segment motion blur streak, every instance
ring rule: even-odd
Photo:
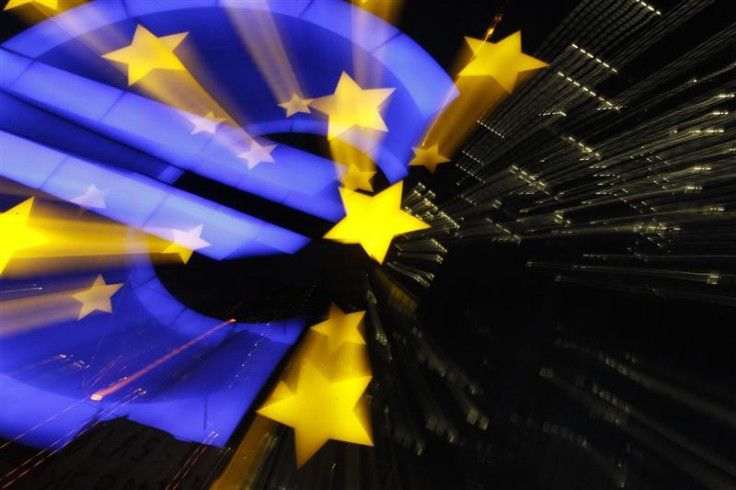
[[[177,348],[150,364],[130,375],[125,377],[112,385],[91,395],[90,399],[94,401],[100,401],[105,397],[123,388],[163,364],[177,355],[220,330],[224,327],[234,323],[237,320],[231,319],[221,323]]]

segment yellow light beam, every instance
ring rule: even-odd
[[[425,165],[431,172],[440,162],[439,157],[445,159],[453,155],[457,149],[477,127],[475,122],[482,118],[509,95],[523,79],[548,64],[522,53],[522,32],[518,31],[496,43],[481,39],[465,38],[469,51],[455,81],[459,96],[449,104],[435,120],[426,133],[413,161],[412,165]],[[434,163],[428,157],[429,153],[436,154]]]
[[[9,0],[3,10],[5,11],[13,9],[26,4],[32,4],[41,5],[50,9],[57,12],[59,6],[58,4],[58,0]]]
[[[104,219],[92,213],[80,215],[54,203],[42,202],[35,203],[32,198],[0,215],[0,234],[3,238],[0,242],[0,273],[4,277],[17,277],[62,270],[81,269],[97,269],[124,264],[128,256],[154,254],[152,258],[157,261],[171,261],[171,255],[177,255],[186,264],[193,252],[211,245],[201,238],[203,226],[198,226],[188,230],[166,229],[162,236],[168,236],[168,241]],[[104,208],[105,191],[91,185],[85,193],[72,201],[89,209]]]
[[[0,241],[0,276],[13,255],[20,251],[26,250],[48,242],[49,240],[46,236],[28,225],[28,221],[35,198],[31,198],[5,212],[0,215],[0,234],[3,238]]]
[[[249,489],[252,483],[257,477],[268,453],[274,447],[276,422],[257,414],[254,420],[221,476],[213,484],[210,490],[231,490],[235,488]]]
[[[47,326],[56,323],[68,321],[78,318],[80,308],[78,302],[70,296],[79,289],[74,290],[51,293],[16,299],[0,301],[0,313],[2,317],[2,329],[0,329],[0,338],[7,337]]]
[[[268,10],[253,12],[245,19],[234,11],[226,9],[236,30],[265,80],[275,99],[281,103],[287,103],[294,95],[304,100],[304,95],[300,86],[294,67],[289,58],[286,47],[272,16]]]
[[[128,45],[118,46],[126,42],[120,36],[112,41],[85,36],[84,39],[92,49],[121,69],[127,76],[129,85],[134,85],[153,98],[168,105],[189,113],[195,116],[186,116],[193,125],[192,135],[202,132],[210,133],[217,142],[236,155],[243,151],[243,144],[254,140],[241,126],[238,120],[216,101],[204,87],[200,84],[192,73],[192,68],[203,69],[204,65],[198,62],[197,54],[187,42],[188,32],[183,32],[166,35],[158,35],[139,24]],[[220,136],[217,127],[224,123],[238,129],[233,137]],[[119,47],[111,50],[111,44]]]
[[[372,182],[373,177],[377,174],[377,167],[371,155],[357,148],[351,144],[338,138],[328,141],[329,150],[333,161],[337,163],[336,172],[339,179],[344,187],[350,190],[360,189],[371,192],[373,191]],[[381,147],[379,144],[372,145],[377,149]]]
[[[56,291],[0,301],[0,315],[2,319],[2,328],[0,332],[0,338],[22,333],[56,323],[82,319],[94,311],[112,312],[111,298],[124,284],[106,284],[102,275],[98,275],[92,285],[68,284],[54,284]],[[38,288],[40,292],[46,288]]]
[[[397,22],[404,5],[404,0],[352,0],[353,5],[360,8],[354,10],[351,20],[352,34],[355,40],[353,44],[353,72],[358,83],[364,86],[381,86],[384,79],[385,67],[381,64],[376,64],[372,58],[372,54],[361,47],[377,37],[387,38],[394,28],[390,24]],[[360,10],[364,10],[384,20],[387,24],[378,24],[368,15],[363,14]]]

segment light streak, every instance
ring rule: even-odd
[[[270,11],[265,9],[252,12],[247,19],[241,15],[237,15],[238,9],[225,7],[225,9],[236,28],[238,34],[268,85],[275,99],[280,103],[287,102],[295,95],[305,99],[305,95],[299,83],[296,70],[289,57],[287,47],[282,37]]]
[[[100,401],[104,398],[116,392],[132,383],[163,364],[169,360],[225,327],[235,322],[237,320],[231,319],[217,325],[209,330],[180,346],[174,349],[169,353],[132,374],[123,378],[117,382],[104,389],[96,391],[89,398],[94,401]]]

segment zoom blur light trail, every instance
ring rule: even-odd
[[[194,252],[212,245],[200,238],[204,225],[184,230],[169,228],[147,229],[148,233],[136,232],[126,225],[103,219],[96,213],[86,212],[94,210],[103,215],[108,206],[111,188],[98,189],[93,183],[85,192],[68,200],[77,206],[72,207],[58,201],[27,199],[0,214],[0,235],[6,238],[0,243],[0,275],[3,279],[24,277],[29,278],[57,273],[116,268],[125,265],[128,255],[154,254],[152,259],[158,262],[180,261],[186,263]],[[22,191],[21,186],[14,185],[11,189]],[[164,238],[155,238],[151,233],[156,233]],[[0,302],[4,304],[5,297]]]
[[[132,374],[124,377],[120,380],[109,386],[92,394],[89,398],[94,401],[100,401],[105,397],[119,391],[168,361],[206,338],[216,333],[224,327],[236,322],[233,318],[215,326],[193,339],[182,345],[175,348],[163,356]]]
[[[180,237],[200,253],[216,260],[295,252],[307,243],[308,238],[175,187],[182,174],[214,181],[336,223],[344,214],[334,162],[282,144],[273,144],[267,136],[282,133],[328,134],[329,117],[317,111],[287,114],[252,57],[235,26],[249,30],[268,17],[288,50],[288,57],[305,99],[332,95],[344,71],[364,90],[395,88],[380,110],[387,131],[382,139],[360,138],[361,131],[345,132],[339,139],[373,158],[388,181],[395,184],[406,176],[413,146],[456,91],[450,78],[416,43],[386,22],[344,2],[172,0],[165,2],[107,0],[83,4],[35,26],[0,45],[0,133],[3,163],[0,176],[73,203],[118,222],[171,242]],[[124,270],[104,272],[105,284],[125,284],[115,293],[113,315],[98,312],[12,336],[0,342],[0,354],[3,358],[0,435],[40,448],[95,419],[110,419],[110,406],[134,393],[146,392],[116,413],[191,441],[227,440],[303,327],[302,319],[278,319],[265,324],[227,323],[199,314],[172,297],[158,279],[147,256],[130,256]],[[131,86],[124,66],[102,56],[131,46],[140,27],[159,39],[187,32],[174,52],[192,77],[225,112],[204,105],[193,110],[146,88],[146,81],[180,76],[182,71],[153,70]],[[249,168],[241,155],[252,151],[256,141],[273,160]],[[352,62],[359,51],[361,71],[382,74],[374,80],[361,79]],[[41,288],[59,279],[40,277],[34,280]],[[132,373],[143,373],[124,386],[116,383]],[[261,65],[285,62],[261,56]],[[353,26],[360,24],[361,36],[354,36]],[[105,392],[99,402],[89,397]]]
[[[447,162],[457,149],[477,127],[477,121],[511,94],[519,83],[531,74],[547,66],[546,63],[523,53],[521,32],[518,31],[495,43],[486,40],[495,27],[491,27],[485,39],[465,38],[468,48],[466,57],[461,61],[462,67],[456,77],[456,86],[460,93],[437,118],[424,136],[420,145],[414,148],[415,156],[410,164],[414,166],[424,166],[433,174],[438,164]]]
[[[118,171],[96,162],[86,161],[0,130],[2,166],[1,175],[71,202],[86,193],[91,184],[106,190],[105,206],[96,208],[97,213],[132,227],[140,229],[168,241],[175,241],[175,231],[187,231],[203,226],[203,238],[211,245],[198,249],[199,253],[218,260],[235,257],[279,253],[293,253],[308,242],[305,237],[197,196],[176,189],[167,184],[139,174]],[[35,165],[27,165],[30,160]]]

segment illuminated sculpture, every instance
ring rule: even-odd
[[[259,1],[182,1],[152,2],[107,0],[89,3],[63,13],[25,31],[0,46],[0,133],[3,163],[0,176],[67,201],[170,243],[166,250],[187,260],[193,251],[216,260],[296,252],[310,240],[306,237],[173,186],[182,173],[189,172],[333,222],[346,215],[339,189],[341,175],[330,160],[268,140],[268,134],[295,132],[319,134],[341,140],[370,155],[391,184],[406,176],[413,146],[455,91],[451,80],[412,40],[384,22],[343,2]],[[304,322],[298,318],[262,324],[248,324],[209,318],[188,308],[168,293],[156,276],[148,256],[131,256],[125,269],[106,271],[98,287],[119,287],[108,296],[110,316],[91,311],[108,309],[108,302],[77,292],[79,317],[5,337],[0,345],[3,360],[0,435],[24,444],[60,448],[88,423],[122,416],[167,431],[179,438],[224,445],[288,348],[296,341]],[[242,62],[255,53],[242,49],[244,31],[258,44],[260,31],[246,27],[266,24],[275,26],[290,48],[289,62],[300,69],[299,90],[278,90],[270,83],[268,61]],[[365,104],[381,112],[349,121],[335,96],[336,87],[376,95]],[[381,84],[361,80],[351,69],[356,50],[371,73],[381,73]],[[25,368],[43,360],[66,374],[50,385],[38,370]],[[197,96],[183,101],[167,89],[174,80],[188,85]],[[354,36],[350,27],[357,17],[373,35]],[[364,138],[350,127],[374,128],[382,138]],[[218,84],[197,83],[216,73]],[[370,378],[363,377],[355,394],[359,396]],[[226,112],[214,100],[228,100]],[[355,187],[365,187],[364,175],[358,178]],[[15,248],[2,251],[11,260]]]

